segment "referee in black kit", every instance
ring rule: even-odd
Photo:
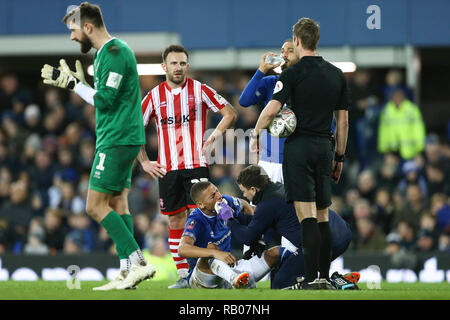
[[[332,289],[329,279],[329,271],[331,260],[331,234],[328,219],[328,208],[331,204],[331,180],[338,184],[342,170],[348,132],[348,109],[350,102],[349,91],[343,72],[316,54],[320,33],[319,25],[313,20],[308,18],[301,18],[293,27],[294,50],[300,61],[282,72],[274,90],[272,98],[261,114],[251,137],[257,137],[261,129],[267,128],[283,105],[290,99],[290,105],[297,118],[297,128],[286,140],[283,152],[283,174],[287,202],[294,202],[297,215],[302,227],[302,241],[305,260],[305,278],[293,285],[290,289]],[[334,140],[331,128],[334,113],[336,120],[336,136]],[[254,150],[258,148],[253,138],[250,148]]]

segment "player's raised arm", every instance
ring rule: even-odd
[[[266,57],[269,55],[277,55],[274,53],[270,52],[263,55],[261,59],[259,67],[247,85],[244,89],[239,99],[239,104],[244,107],[248,107],[256,104],[267,99],[268,95],[268,88],[272,87],[276,81],[276,76],[269,77],[265,77],[268,72],[279,66],[282,63],[280,62],[274,65],[266,63]]]

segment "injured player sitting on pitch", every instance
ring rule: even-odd
[[[287,258],[291,253],[283,248],[278,246],[266,250],[259,255],[254,256],[248,260],[242,259],[238,261],[230,252],[231,240],[231,231],[218,215],[217,210],[221,215],[228,214],[222,209],[217,208],[226,202],[229,216],[243,211],[248,214],[253,214],[253,209],[246,201],[226,195],[222,195],[214,184],[206,181],[194,184],[191,189],[190,194],[197,207],[188,217],[178,251],[179,255],[187,258],[189,265],[188,283],[190,288],[256,288],[256,283],[271,271],[280,262],[279,257]]]

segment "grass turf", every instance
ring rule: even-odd
[[[135,300],[450,300],[450,283],[446,282],[440,283],[390,283],[382,282],[380,290],[369,290],[364,282],[359,284],[361,291],[330,291],[326,290],[316,291],[303,291],[269,290],[269,282],[260,282],[257,289],[247,290],[232,290],[180,289],[166,289],[171,283],[164,281],[154,281],[150,280],[140,284],[138,290],[95,292],[91,289],[107,282],[81,282],[81,289],[68,289],[65,282],[50,282],[42,281],[28,282],[0,281],[0,300]]]

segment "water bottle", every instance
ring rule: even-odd
[[[281,65],[283,65],[285,61],[284,60],[281,56],[266,55],[265,62],[269,64],[274,65],[279,64],[277,63],[282,62]]]

